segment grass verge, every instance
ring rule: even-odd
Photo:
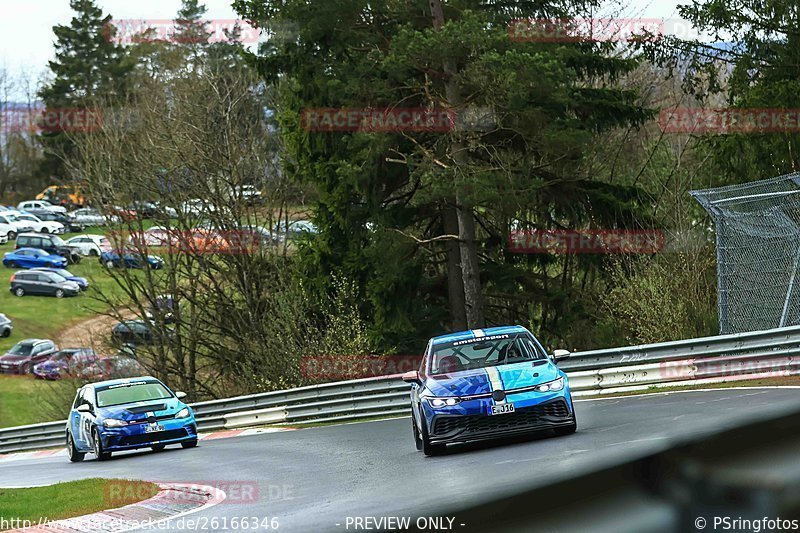
[[[150,498],[159,492],[159,486],[150,482],[113,479],[92,478],[78,481],[65,482],[43,487],[12,489],[0,488],[0,516],[10,523],[16,520],[18,524],[8,523],[0,525],[0,529],[9,529],[22,526],[28,520],[33,526],[44,520],[58,520],[80,516],[127,505]]]

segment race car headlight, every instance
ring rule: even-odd
[[[460,403],[460,398],[452,397],[444,398],[440,398],[431,397],[426,398],[433,408],[439,408],[447,406],[453,406]]]
[[[127,425],[127,421],[123,420],[109,418],[104,420],[103,425],[106,427],[113,428],[118,427],[122,427]]]
[[[189,409],[190,408],[186,407],[182,409],[175,415],[175,418],[181,419],[182,418],[188,418],[191,414]]]
[[[550,392],[559,391],[564,388],[564,377],[545,383],[536,387],[535,390],[538,392]]]

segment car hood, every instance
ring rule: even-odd
[[[7,354],[0,356],[0,362],[9,363],[15,363],[30,360],[31,356],[17,355]]]
[[[429,375],[425,383],[427,389],[435,396],[466,396],[491,393],[493,389],[490,374],[496,371],[502,390],[508,391],[520,388],[533,386],[557,379],[560,374],[555,364],[549,361],[545,363],[534,366],[531,361],[513,364],[442,374]]]
[[[186,406],[183,402],[173,397],[168,399],[139,402],[107,407],[98,409],[98,418],[112,418],[129,421],[135,421],[147,419],[148,413],[153,413],[154,417],[173,416]]]

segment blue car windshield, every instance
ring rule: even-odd
[[[429,368],[430,372],[434,374],[447,373],[531,361],[548,359],[536,342],[526,333],[494,335],[445,343],[434,345]]]
[[[172,394],[160,382],[146,382],[141,381],[114,385],[96,389],[97,403],[97,407],[106,407],[131,403],[164,399],[171,398]]]

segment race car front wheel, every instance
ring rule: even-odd
[[[412,412],[411,423],[412,421],[412,432],[415,444],[416,450],[421,451],[423,447],[422,442],[416,422],[415,417]]]
[[[435,456],[444,452],[446,445],[444,444],[431,444],[426,421],[424,417],[424,413],[421,413],[421,440],[423,453],[427,456]]]
[[[109,459],[111,456],[111,452],[107,452],[103,451],[102,442],[96,429],[93,431],[94,453],[98,461],[103,461]]]
[[[68,454],[69,460],[72,462],[79,462],[84,460],[85,454],[77,451],[70,433],[68,430],[66,438],[66,446]]]
[[[198,442],[196,439],[190,441],[182,442],[181,445],[184,449],[193,448],[197,446]]]

